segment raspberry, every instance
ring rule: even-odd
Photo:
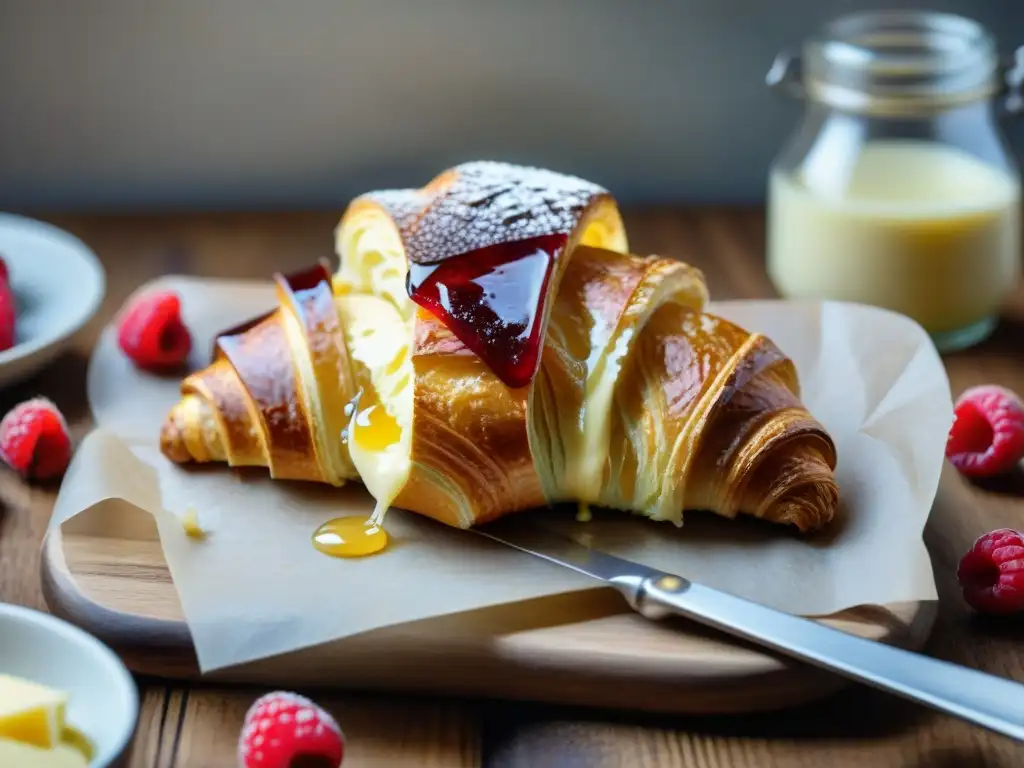
[[[989,477],[1009,473],[1024,457],[1024,404],[1012,391],[993,385],[971,387],[960,396],[954,409],[955,419],[947,439],[946,456],[962,474],[972,477]]]
[[[70,460],[72,451],[67,425],[63,416],[52,402],[44,398],[34,398],[15,406],[0,422],[0,459],[28,479],[47,480],[58,477],[64,473]]]
[[[245,768],[289,768],[300,765],[310,768],[339,768],[343,760],[345,741],[342,731],[330,714],[308,699],[297,694],[277,690],[256,700],[246,714],[238,746],[239,765]]]
[[[8,269],[6,263],[0,257],[0,351],[8,349],[14,345],[17,320],[16,301],[8,277]]]
[[[159,291],[140,296],[129,303],[123,312],[118,324],[118,341],[123,352],[140,368],[157,371],[177,368],[186,361],[192,346],[191,335],[181,319],[181,303],[177,294],[170,291]]]
[[[998,529],[981,536],[960,561],[957,574],[965,601],[977,611],[992,614],[1012,614],[1024,610],[1024,533],[1011,529]]]

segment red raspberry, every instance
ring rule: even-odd
[[[947,439],[946,456],[962,474],[973,477],[988,477],[1009,473],[1024,457],[1024,404],[1012,391],[993,385],[971,387],[961,395],[954,408],[955,419]]]
[[[8,349],[14,345],[17,319],[16,301],[8,277],[8,269],[6,263],[0,257],[0,351]]]
[[[131,301],[122,313],[118,326],[118,338],[121,349],[138,367],[155,371],[177,368],[185,362],[191,349],[191,336],[181,317],[181,303],[178,295],[170,291],[159,291],[142,295]]]
[[[23,476],[31,479],[46,480],[58,477],[64,473],[71,458],[72,448],[67,426],[64,417],[52,402],[44,398],[34,398],[15,406],[0,422],[0,458]]]
[[[262,696],[255,701],[246,714],[238,748],[239,764],[244,768],[288,768],[300,764],[309,768],[340,768],[344,754],[345,738],[336,721],[325,711],[309,699],[294,693],[279,691]]]
[[[998,529],[980,537],[963,557],[960,562],[957,574],[966,602],[979,612],[995,614],[1009,614],[1024,611],[1024,533],[1011,529]]]

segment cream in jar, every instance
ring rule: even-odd
[[[924,11],[874,11],[838,18],[806,41],[801,54],[781,53],[768,76],[769,83],[806,103],[802,121],[772,165],[769,175],[767,258],[769,275],[785,297],[843,300],[885,307],[913,318],[926,329],[942,352],[971,346],[987,336],[1020,277],[1020,174],[995,117],[1022,109],[1024,48],[1017,54],[1018,68],[1004,63],[993,38],[979,23],[956,15]]]
[[[1019,278],[1019,222],[1020,188],[1015,176],[987,164],[954,147],[924,141],[879,140],[862,146],[850,165],[827,184],[816,184],[805,169],[773,169],[770,180],[769,211],[769,275],[782,294],[795,298],[825,297],[880,306],[910,316],[935,336],[990,322]]]

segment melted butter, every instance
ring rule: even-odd
[[[614,404],[624,366],[648,320],[659,307],[669,302],[676,302],[697,310],[703,307],[704,298],[700,283],[688,272],[676,270],[661,279],[651,280],[646,274],[635,289],[629,303],[613,325],[596,312],[592,312],[587,329],[587,349],[582,398],[577,411],[561,415],[563,434],[567,435],[563,490],[563,496],[591,503],[600,503],[607,479],[605,473],[615,476],[615,468],[610,466],[613,425],[620,423],[624,416]],[[714,319],[695,312],[702,332],[713,332],[718,322]]]
[[[402,431],[395,418],[378,402],[370,402],[356,412],[353,421],[350,431],[353,440],[357,442],[362,449],[369,451],[383,451],[400,442],[402,435]]]
[[[320,552],[337,558],[353,558],[367,556],[380,552],[387,546],[389,537],[385,530],[372,517],[356,516],[347,516],[331,519],[316,529],[312,537],[313,545]]]
[[[577,465],[576,490],[579,498],[586,498],[586,489],[600,489],[603,470],[608,458],[613,396],[623,362],[631,348],[634,330],[631,326],[620,330],[609,349],[609,337],[605,334],[595,337],[594,341],[603,346],[605,352],[594,369],[589,370],[585,386],[585,397],[583,407],[583,431],[581,443],[584,448]]]
[[[635,329],[630,325],[618,328],[610,327],[596,314],[592,320],[588,340],[589,352],[585,362],[586,366],[583,399],[576,414],[567,416],[576,423],[563,427],[568,439],[564,485],[569,495],[584,502],[597,502],[601,490],[604,468],[608,460],[613,396],[624,359],[629,353]],[[578,519],[589,519],[589,508],[581,508]]]
[[[369,209],[357,219],[337,228],[335,242],[336,250],[342,260],[335,280],[340,284],[351,285],[356,292],[372,294],[387,301],[397,308],[401,316],[406,319],[413,317],[415,305],[408,297],[405,285],[408,265],[401,239],[392,222],[382,212]]]
[[[392,397],[396,397],[402,393],[410,383],[411,379],[411,373],[406,373],[404,377],[397,382],[391,392]]]
[[[409,345],[403,345],[398,351],[385,370],[386,375],[393,375],[397,373],[406,361],[408,357],[409,349]]]
[[[336,275],[332,279],[332,290],[335,295],[342,295],[350,293],[355,289],[351,282],[340,276]]]
[[[410,457],[413,401],[411,349],[412,326],[390,302],[377,296],[363,294],[338,298],[336,303],[343,318],[351,357],[358,368],[361,391],[346,410],[349,423],[344,435],[354,464],[364,485],[377,502],[371,520],[380,527],[387,511],[406,483],[411,467]]]
[[[410,470],[408,430],[404,430],[395,417],[381,403],[371,388],[368,395],[363,395],[353,414],[349,429],[350,445],[356,465],[367,488],[375,498],[375,508],[370,520],[377,526],[382,526],[385,514],[405,483]]]

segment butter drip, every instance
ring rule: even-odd
[[[361,293],[337,294],[335,301],[345,329],[347,344],[360,389],[356,397],[346,408],[348,424],[341,439],[346,441],[349,454],[364,484],[375,499],[374,513],[366,520],[367,530],[380,529],[371,536],[365,531],[358,533],[365,542],[347,548],[355,556],[379,551],[386,545],[387,537],[382,528],[387,511],[404,486],[410,471],[410,460],[413,396],[411,351],[412,325],[392,302],[382,297]],[[359,549],[363,546],[369,549],[365,553]],[[347,529],[351,538],[354,531]]]

